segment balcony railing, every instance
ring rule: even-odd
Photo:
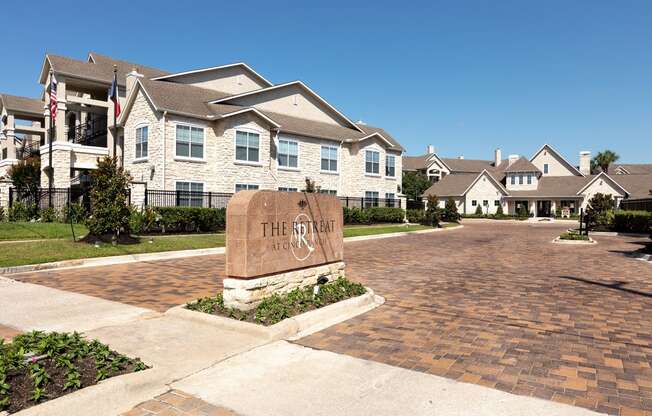
[[[98,147],[107,147],[107,122],[106,118],[102,117],[100,118],[94,119],[87,121],[87,122],[71,128],[69,126],[68,135],[68,141],[79,144]]]
[[[37,156],[40,155],[40,142],[32,142],[28,143],[24,142],[22,146],[16,149],[17,159],[23,160],[33,156]]]

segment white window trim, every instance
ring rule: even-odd
[[[262,155],[262,141],[263,135],[261,131],[254,128],[248,127],[242,127],[238,126],[233,128],[233,163],[239,165],[243,165],[260,167],[263,166]],[[258,156],[259,158],[258,162],[254,162],[246,160],[241,160],[237,159],[237,131],[258,134],[259,138]]]
[[[282,140],[291,143],[297,143],[297,167],[285,166],[281,166],[279,162],[279,157],[281,151],[277,150],[277,156],[276,160],[278,169],[280,170],[297,172],[301,171],[301,159],[300,155],[301,151],[300,141],[290,138],[280,137],[278,138],[279,146],[280,150],[280,143]]]
[[[206,162],[207,147],[206,144],[206,125],[198,124],[183,122],[174,122],[174,158],[172,158],[176,161],[193,162]],[[177,126],[187,126],[191,128],[201,128],[203,133],[202,141],[203,151],[203,157],[199,158],[188,156],[179,156],[176,154],[177,134]],[[190,152],[191,152],[191,147],[189,148]]]
[[[141,121],[134,125],[134,158],[131,163],[138,163],[148,161],[149,157],[149,134],[151,129],[148,121]],[[139,157],[141,158],[136,157],[137,135],[137,130],[143,127],[147,127],[148,129],[148,156],[144,157]]]
[[[239,185],[244,185],[248,187],[251,186],[257,186],[258,191],[259,190],[261,189],[259,184],[253,183],[234,183],[234,193],[238,192],[236,189],[238,184]],[[248,190],[250,189],[245,189]]]
[[[339,175],[340,171],[341,160],[340,150],[339,146],[328,144],[320,143],[319,148],[319,159],[320,173],[322,174],[335,175]],[[321,167],[321,163],[322,159],[321,155],[322,147],[326,147],[330,148],[335,149],[336,154],[337,170],[323,170]]]
[[[394,175],[385,175],[387,179],[388,178],[394,179],[397,177],[396,172],[397,168],[396,163],[396,159],[397,159],[396,155],[386,153],[385,156],[385,171],[387,171],[387,159],[391,157],[392,158],[394,159]]]
[[[374,149],[365,149],[364,165],[363,168],[365,176],[374,177],[382,177],[381,172],[382,166],[381,160],[382,152],[378,150]],[[378,173],[373,173],[367,172],[366,167],[366,159],[367,152],[374,152],[379,154],[378,161]]]
[[[191,188],[193,183],[196,184],[201,184],[202,186],[202,193],[207,192],[206,187],[206,183],[202,181],[190,180],[183,180],[175,179],[174,183],[175,185],[175,192],[178,191],[177,187],[178,183],[188,183],[190,188]],[[192,205],[188,205],[188,207],[193,207]],[[203,194],[202,196],[202,204],[203,202]],[[191,198],[190,195],[189,198]],[[194,191],[189,191],[192,192]]]

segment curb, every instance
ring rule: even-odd
[[[164,251],[152,253],[132,254],[128,255],[99,257],[69,260],[65,260],[56,262],[0,268],[0,275],[14,274],[35,271],[41,271],[55,269],[102,266],[132,263],[137,262],[144,261],[163,260],[207,255],[221,254],[225,254],[225,247],[173,251]]]
[[[12,414],[16,416],[57,416],[61,415],[72,416],[103,415],[113,415],[128,411],[136,405],[168,391],[169,387],[160,381],[163,377],[162,370],[149,369],[141,372],[132,373],[114,377],[101,382],[95,385],[86,387],[74,392]]]
[[[351,237],[344,238],[344,242],[351,242],[371,240],[385,238],[397,237],[406,236],[413,234],[425,234],[438,232],[449,231],[465,227],[461,224],[455,227],[441,228],[437,228],[414,231],[400,232],[390,233]]]
[[[652,254],[637,253],[633,253],[629,255],[634,258],[639,260],[648,262],[648,263],[652,264]]]
[[[199,256],[225,254],[225,247],[214,247],[216,248],[197,249],[173,251],[165,251],[150,253],[134,254],[118,256],[95,257],[82,259],[64,260],[55,262],[0,268],[0,275],[8,275],[21,273],[61,269],[91,267],[115,265],[147,261],[167,260]],[[404,236],[411,234],[418,234],[444,231],[463,228],[463,224],[456,227],[442,228],[405,232],[388,233],[354,237],[348,237],[343,239],[345,243],[351,241],[361,241],[374,239]]]
[[[555,244],[572,245],[594,245],[598,244],[597,241],[596,241],[589,237],[589,241],[583,240],[564,240],[559,237],[557,237],[551,241]]]
[[[348,299],[289,318],[270,326],[265,326],[201,312],[193,311],[186,309],[184,304],[174,307],[165,312],[165,315],[173,316],[198,322],[226,330],[234,331],[258,337],[270,342],[281,340],[295,340],[349,319],[382,305],[386,300],[382,297],[374,294],[373,290],[367,287],[367,293],[357,297]]]
[[[617,232],[595,231],[589,231],[590,236],[591,235],[600,236],[607,236],[611,237],[616,236],[635,237],[646,238],[650,235],[646,233],[635,233]]]

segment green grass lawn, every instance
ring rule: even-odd
[[[173,237],[152,237],[152,244],[149,237],[141,237],[139,244],[120,245],[114,246],[110,244],[104,244],[98,247],[86,243],[74,242],[70,240],[55,240],[34,242],[12,243],[0,245],[0,267],[4,267],[52,262],[57,261],[84,258],[114,256],[130,254],[219,247],[225,246],[224,234],[183,236]]]
[[[72,238],[71,229],[70,224],[58,223],[19,222],[0,222],[0,241],[15,240],[49,239],[64,238]],[[85,226],[80,224],[74,224],[75,236],[86,235],[87,231]]]
[[[85,243],[72,241],[69,236],[64,234],[63,229],[59,229],[61,234],[44,241],[30,242],[16,242],[0,244],[0,267],[7,267],[51,262],[74,259],[169,251],[221,247],[225,246],[225,234],[206,234],[175,236],[171,235],[148,237],[141,237],[138,244],[119,245],[103,244],[98,247]],[[392,224],[390,225],[356,226],[345,226],[344,231],[344,237],[365,236],[379,234],[416,231],[420,230],[431,229],[431,226]],[[56,235],[53,230],[57,227],[35,227],[39,232],[44,233],[43,229],[50,230],[48,235]],[[76,232],[85,233],[86,229],[81,226]],[[445,228],[458,224],[443,224]],[[11,237],[6,239],[18,239],[15,233]],[[27,231],[19,235],[28,236]],[[10,224],[18,226],[26,223]],[[3,227],[9,223],[1,223]],[[0,229],[7,230],[8,226]],[[38,224],[42,225],[55,225],[53,224]],[[52,239],[58,238],[68,237],[64,239]]]

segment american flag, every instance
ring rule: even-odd
[[[56,120],[56,116],[58,107],[57,94],[57,83],[56,79],[53,74],[51,79],[50,86],[50,112],[53,122]]]
[[[118,97],[117,75],[114,71],[114,78],[111,86],[109,92],[109,98],[114,104],[114,110],[115,118],[119,116],[121,112],[121,109]]]

